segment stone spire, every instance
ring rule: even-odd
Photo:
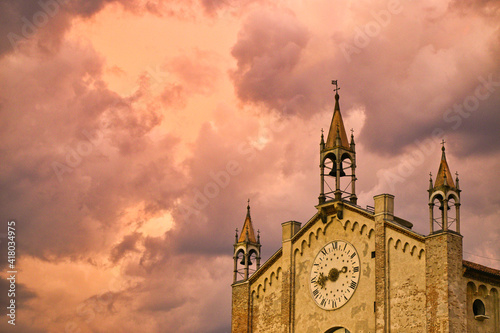
[[[257,243],[254,230],[251,219],[250,212],[249,199],[248,202],[247,209],[247,213],[242,230],[240,235],[239,242],[245,242],[246,240],[247,234],[248,236],[248,241],[250,242]]]
[[[445,152],[445,148],[444,144],[445,142],[443,139],[442,146],[442,153],[441,160],[439,168],[434,185],[434,188],[439,187],[445,185],[455,188],[455,185],[453,181],[453,178],[450,172],[450,169],[447,162]]]
[[[336,91],[335,97],[336,103],[335,101],[335,106],[334,113],[327,138],[325,146],[326,149],[331,148],[338,146],[339,141],[341,146],[345,148],[350,149],[350,144],[349,144],[347,136],[342,117],[340,112],[339,101],[339,95]],[[337,140],[337,136],[338,136],[340,140]]]

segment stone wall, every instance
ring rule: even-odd
[[[266,332],[283,332],[283,326],[281,322],[282,276],[281,261],[281,257],[265,270],[265,272],[252,282],[251,289],[250,308],[250,331],[255,333]]]
[[[500,332],[500,314],[499,287],[487,283],[472,279],[463,279],[467,286],[467,304],[466,308],[467,324],[467,332],[478,333],[485,333]],[[488,318],[476,318],[473,310],[473,304],[477,299],[484,303],[485,310],[485,314]]]
[[[374,287],[375,283],[374,260],[370,255],[375,249],[374,238],[373,221],[354,212],[345,210],[342,221],[332,215],[327,217],[327,225],[320,220],[293,242],[293,263],[295,268],[293,279],[294,301],[292,305],[292,332],[309,333],[325,332],[329,329],[336,326],[347,328],[350,332],[365,333],[374,332],[375,327],[374,300],[375,292]],[[310,272],[314,259],[322,247],[333,240],[344,240],[354,245],[359,255],[361,271],[359,282],[356,291],[350,300],[340,309],[326,311],[317,306],[312,297],[310,289]]]
[[[466,332],[466,316],[465,312],[466,302],[466,286],[463,281],[462,260],[462,236],[451,232],[443,232],[431,235],[426,238],[426,301],[427,323],[427,332],[433,333]]]
[[[249,285],[248,281],[245,282],[233,284],[232,289],[232,321],[231,325],[232,329],[232,333],[245,333],[249,332],[248,327],[248,321],[249,299]]]
[[[421,240],[411,237],[391,228],[386,228],[387,250],[387,258],[388,263],[387,278],[387,325],[392,332],[426,332],[426,317],[425,313],[426,305],[425,257],[424,250],[425,244],[422,237]]]

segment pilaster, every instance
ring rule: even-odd
[[[392,221],[394,218],[394,196],[390,194],[382,194],[374,197],[374,201],[375,233],[375,302],[376,333],[384,333],[388,331],[387,298],[387,267],[386,244],[386,238],[385,221]]]
[[[292,237],[299,231],[301,224],[295,221],[290,221],[282,223],[282,274],[282,284],[281,307],[281,313],[283,332],[292,332],[292,311],[294,304],[293,282],[294,270],[292,259]]]

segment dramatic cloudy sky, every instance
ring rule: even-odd
[[[0,302],[5,310],[7,284],[6,247],[7,220],[17,222],[17,332],[230,332],[230,285],[232,281],[232,247],[235,227],[241,228],[250,197],[254,224],[261,232],[264,260],[280,247],[281,223],[290,219],[305,222],[314,214],[319,188],[318,151],[321,128],[329,128],[334,102],[331,79],[339,80],[342,112],[347,129],[355,128],[358,168],[358,203],[372,206],[374,195],[386,192],[396,195],[396,214],[413,222],[416,232],[428,234],[427,195],[429,172],[436,174],[440,157],[440,141],[445,138],[449,167],[460,174],[465,259],[500,269],[500,176],[500,5],[498,1],[320,0],[91,0],[8,0],[0,2],[0,242]],[[3,314],[0,332],[12,331]]]

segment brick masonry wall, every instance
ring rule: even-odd
[[[249,294],[249,285],[248,281],[238,284],[234,284],[232,287],[232,312],[231,333],[248,333],[248,326]]]
[[[449,232],[429,236],[426,240],[426,295],[427,331],[433,333],[466,332],[466,317],[465,312],[466,296],[465,285],[462,275],[462,236]]]

